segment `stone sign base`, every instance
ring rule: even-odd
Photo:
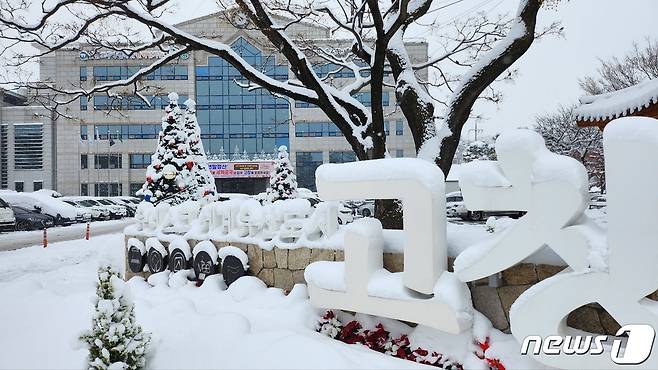
[[[512,304],[518,297],[522,293],[536,283],[560,272],[564,267],[551,265],[522,263],[503,271],[497,279],[483,279],[468,283],[474,307],[491,320],[494,327],[505,332],[509,332],[509,312]],[[344,261],[344,254],[342,250],[319,249],[311,248],[283,249],[276,247],[270,251],[262,249],[256,245],[231,242],[212,242],[218,248],[231,245],[244,251],[249,259],[249,275],[258,277],[268,286],[282,289],[288,293],[296,283],[304,283],[304,269],[311,263],[317,261]],[[569,326],[589,332],[614,335],[620,326],[600,305],[593,303],[581,307],[570,314],[567,321]],[[384,253],[384,267],[391,272],[403,272],[403,254]],[[134,273],[130,271],[126,262],[125,280],[135,276],[148,277],[148,272]],[[658,301],[658,291],[648,297]],[[191,248],[198,244],[197,240],[189,240]],[[453,257],[448,260],[449,270],[452,271]],[[161,243],[168,249],[168,242]]]

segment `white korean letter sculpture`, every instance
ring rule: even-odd
[[[463,281],[469,281],[509,267],[545,244],[555,250],[570,267],[566,270],[531,287],[516,300],[510,311],[511,332],[521,344],[527,336],[583,335],[565,325],[568,314],[579,307],[594,302],[601,304],[621,325],[646,324],[658,329],[658,304],[643,298],[658,288],[658,247],[658,220],[654,217],[658,202],[658,120],[634,117],[618,119],[607,125],[604,132],[605,163],[606,167],[608,229],[607,240],[581,215],[585,200],[583,167],[569,165],[567,160],[546,152],[542,142],[534,133],[527,131],[501,135],[496,145],[502,171],[490,171],[508,180],[511,184],[478,183],[480,175],[469,171],[460,181],[467,207],[528,209],[528,214],[493,243],[477,246],[463,253],[455,262],[455,271]],[[538,354],[537,359],[552,367],[578,369],[612,368],[622,363],[648,368],[658,368],[658,356],[655,351],[649,356],[650,343],[638,343],[632,333],[623,354],[619,351],[619,344],[605,346],[604,353],[591,352],[575,355],[556,355]]]
[[[324,164],[316,170],[316,181],[320,197],[325,200],[384,199],[399,199],[403,201],[405,246],[404,251],[404,273],[390,273],[383,268],[383,233],[381,223],[373,218],[361,219],[348,226],[345,236],[345,262],[314,262],[306,268],[305,277],[308,284],[311,303],[317,307],[343,309],[420,323],[451,333],[459,333],[469,328],[472,322],[472,305],[467,287],[447,271],[447,257],[444,179],[439,167],[420,159],[383,159],[341,164]]]

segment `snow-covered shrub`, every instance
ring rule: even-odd
[[[496,160],[496,154],[494,146],[490,144],[486,143],[482,141],[474,141],[468,145],[462,155],[464,162],[470,162],[476,160]]]
[[[296,176],[293,172],[286,146],[283,145],[278,148],[278,156],[276,160],[270,176],[270,184],[267,190],[267,199],[269,202],[273,202],[277,200],[283,200],[296,198],[297,194],[297,185]]]
[[[92,329],[79,338],[89,347],[89,369],[96,370],[117,369],[133,370],[144,368],[146,351],[150,340],[150,334],[143,332],[141,327],[136,323],[132,302],[127,285],[110,266],[99,269],[97,289],[96,307],[92,323]]]

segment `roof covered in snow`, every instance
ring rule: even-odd
[[[597,95],[580,97],[580,105],[575,112],[578,121],[605,121],[631,114],[658,103],[658,79],[653,79],[642,82],[636,85],[613,92]]]

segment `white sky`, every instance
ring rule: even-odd
[[[496,108],[486,109],[486,116],[490,118],[478,125],[488,133],[496,133],[503,129],[533,124],[535,115],[553,112],[560,104],[575,104],[582,93],[578,85],[578,79],[595,73],[599,63],[598,58],[606,59],[612,56],[623,56],[631,48],[633,41],[643,41],[647,35],[658,39],[658,0],[572,0],[559,5],[557,11],[541,11],[540,16],[543,23],[553,19],[560,19],[565,27],[564,38],[549,37],[534,44],[530,49],[516,64],[519,68],[520,75],[514,84],[504,86],[504,101]],[[505,1],[513,9],[515,0]]]

